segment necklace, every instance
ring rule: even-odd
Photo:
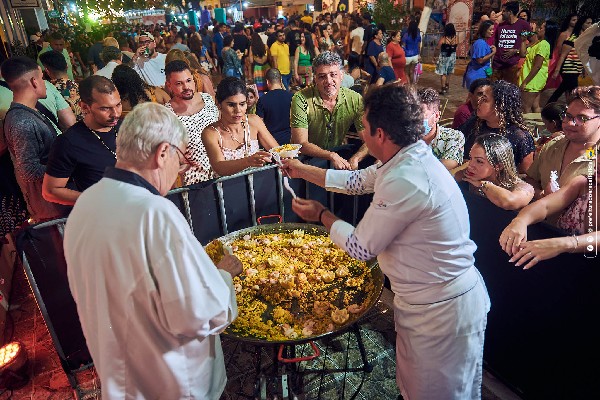
[[[112,153],[115,159],[117,159],[117,155],[115,151],[111,150],[102,139],[98,133],[94,130],[86,125],[86,126],[96,137],[108,151]],[[109,131],[105,133],[112,133],[112,131],[117,127],[114,127]],[[119,132],[115,132],[115,142],[118,134],[118,133]]]
[[[229,133],[231,139],[240,145],[244,145],[244,143],[239,140],[234,136],[232,131],[221,122],[221,125],[225,131]],[[243,126],[243,123],[242,124]]]

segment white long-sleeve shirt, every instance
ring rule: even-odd
[[[421,141],[402,149],[385,164],[378,163],[361,171],[348,171],[328,170],[326,176],[326,189],[333,191],[338,191],[351,194],[374,193],[373,202],[356,228],[340,219],[331,226],[331,239],[354,257],[364,260],[377,256],[381,268],[390,280],[393,291],[400,296],[425,295],[427,301],[436,301],[437,296],[444,296],[449,293],[440,291],[446,284],[469,270],[474,264],[473,254],[477,246],[469,238],[470,227],[467,207],[461,192],[455,181],[443,165],[435,157],[426,143]]]
[[[103,399],[218,399],[225,387],[226,377],[222,351],[218,334],[238,316],[231,274],[217,269],[190,230],[186,221],[174,204],[160,195],[148,182],[134,173],[118,169],[109,169],[102,180],[86,190],[78,200],[66,224],[64,245],[70,287],[75,300],[86,341],[101,380]]]

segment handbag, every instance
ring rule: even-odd
[[[423,71],[422,67],[422,63],[418,62],[420,63],[417,63],[414,69],[413,81],[416,83],[421,75],[422,75]]]

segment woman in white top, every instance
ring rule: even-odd
[[[217,106],[220,111],[220,119],[206,128],[202,134],[202,140],[206,149],[213,171],[220,176],[232,175],[250,167],[260,167],[272,160],[269,151],[260,150],[261,146],[268,150],[279,145],[269,132],[261,118],[255,115],[246,115],[247,105],[247,87],[243,81],[234,77],[227,77],[219,83],[216,94]]]

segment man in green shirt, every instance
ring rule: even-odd
[[[55,50],[63,55],[67,64],[67,71],[68,79],[74,81],[73,69],[70,57],[68,52],[65,48],[65,41],[63,36],[59,32],[54,32],[50,37],[50,46],[43,48],[38,55],[38,64],[44,69],[43,65],[39,59],[39,56],[44,53],[51,50]]]
[[[357,93],[349,89],[341,87],[342,74],[341,67],[343,62],[337,53],[326,51],[317,56],[313,62],[313,69],[315,77],[315,85],[306,88],[295,94],[292,99],[290,123],[291,129],[291,142],[302,144],[302,154],[309,156],[330,160],[335,169],[358,169],[358,163],[369,153],[364,145],[349,159],[345,159],[332,150],[342,144],[349,129],[353,122],[361,138],[364,130],[362,121],[363,109],[362,97]]]

